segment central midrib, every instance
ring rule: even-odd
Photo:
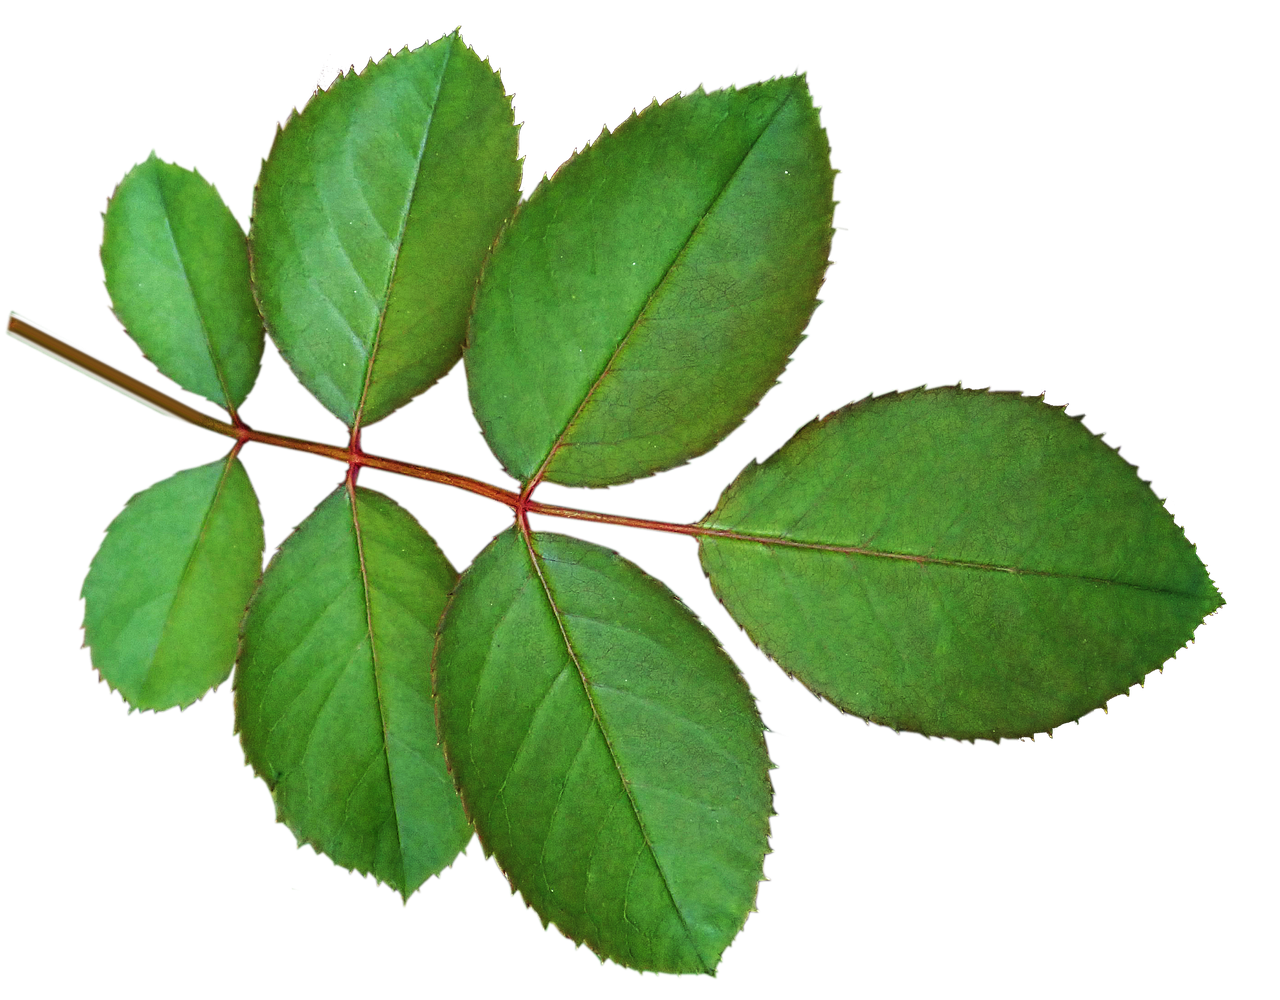
[[[649,829],[640,813],[640,806],[636,801],[617,754],[591,692],[590,682],[564,625],[564,613],[558,603],[541,565],[543,558],[535,551],[530,538],[525,538],[526,550],[558,628],[566,650],[575,668],[585,698],[591,709],[591,718],[603,739],[627,800],[645,846],[662,882],[663,887],[689,940],[692,952],[700,957],[698,944],[685,918],[685,913],[671,888],[667,873],[649,835]]]
[[[894,560],[959,569],[1004,573],[1017,576],[1035,576],[1122,587],[1152,593],[1191,598],[1202,596],[1177,590],[1079,574],[1047,570],[1030,569],[1016,566],[932,556],[855,546],[815,542],[701,526],[697,536],[809,550]]]
[[[733,182],[741,172],[742,168],[769,129],[782,110],[787,104],[787,99],[783,99],[773,110],[773,114],[760,130],[753,141],[744,154],[731,175],[725,179],[716,195],[691,229],[672,261],[663,272],[662,276],[649,294],[627,331],[618,342],[600,374],[595,376],[595,379],[568,421],[554,439],[538,471],[532,478],[533,482],[541,479],[564,442],[568,435],[595,393],[613,371],[614,363],[631,338],[636,329],[653,304],[654,299],[667,283],[673,269],[676,265],[676,261],[680,260],[686,249],[698,234],[703,225],[714,211],[726,192],[733,186]]]
[[[413,211],[413,200],[417,195],[422,178],[422,164],[435,122],[435,112],[440,103],[440,92],[444,87],[444,74],[448,72],[449,64],[453,54],[453,48],[445,49],[444,62],[435,83],[435,93],[431,96],[430,117],[422,134],[422,141],[417,152],[417,168],[413,174],[413,182],[404,204],[404,213],[401,217],[401,226],[392,244],[394,251],[392,257],[392,265],[387,276],[387,288],[383,293],[383,306],[378,313],[378,326],[374,331],[374,342],[369,352],[369,363],[365,367],[365,383],[361,390],[353,426],[359,427],[365,412],[365,406],[374,377],[374,365],[378,357],[378,348],[383,336],[383,328],[387,320],[387,311],[392,301],[392,288],[396,287],[396,274],[404,247],[404,234]]]

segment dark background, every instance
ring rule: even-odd
[[[1199,528],[1280,528],[1270,490],[1276,460],[1270,390],[1275,377],[1276,176],[1276,54],[1267,47],[700,46],[554,47],[493,44],[513,32],[469,26],[466,39],[515,69],[522,90],[575,146],[647,101],[718,78],[745,82],[805,67],[822,94],[933,208],[940,367],[927,380],[1054,390],[1073,400],[1142,458],[1143,469]],[[129,730],[121,708],[92,683],[77,652],[76,620],[1,546],[6,594],[10,780],[4,851],[15,927],[5,939],[4,967],[13,971],[337,971],[352,968],[287,894],[312,882],[270,825],[270,807],[244,782],[177,775]],[[359,65],[438,23],[374,36],[343,31],[259,38],[248,53],[220,35],[166,47],[118,45],[61,73],[56,87],[26,69],[6,90],[5,220],[9,249],[1,302],[135,372],[141,367],[108,316],[96,256],[101,210],[121,173],[154,146],[209,172],[245,199],[277,121],[306,99],[330,53]],[[1245,899],[1072,900],[1034,890],[970,819],[871,727],[826,713],[847,742],[844,758],[827,762],[854,802],[844,859],[860,910],[829,930],[871,972],[1229,972],[1273,969],[1270,909]],[[24,488],[141,487],[174,470],[173,460],[99,393],[90,418],[59,411],[59,396],[5,393],[6,484]],[[1276,535],[1214,535],[1210,547],[1275,607]],[[0,351],[4,388],[37,387],[8,351]]]

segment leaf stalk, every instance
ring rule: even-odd
[[[253,442],[305,452],[338,461],[348,466],[348,476],[353,484],[360,468],[367,467],[450,486],[482,496],[510,507],[521,525],[527,524],[527,514],[535,514],[689,535],[717,534],[715,530],[692,524],[681,524],[609,514],[538,502],[531,498],[532,489],[527,487],[519,493],[466,476],[364,452],[360,447],[359,432],[354,433],[347,448],[254,429],[233,413],[233,422],[226,422],[199,411],[54,337],[11,313],[7,330],[19,339],[42,350],[156,408],[203,429],[234,439],[237,453],[246,443]]]

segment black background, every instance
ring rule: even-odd
[[[1267,47],[1101,46],[530,46],[493,44],[512,29],[466,26],[466,39],[516,70],[516,83],[575,146],[650,99],[721,78],[744,83],[804,66],[821,94],[933,206],[941,364],[919,380],[1054,389],[1073,400],[1142,458],[1144,471],[1201,528],[1280,528],[1270,490],[1276,457],[1270,404],[1277,330],[1272,303],[1277,257],[1276,51]],[[10,781],[4,852],[14,926],[5,941],[4,968],[16,971],[328,971],[352,968],[288,895],[311,882],[270,825],[270,808],[243,782],[176,775],[129,730],[121,708],[92,684],[77,653],[77,621],[1,546],[6,594]],[[137,372],[140,367],[107,313],[96,256],[101,209],[122,172],[156,145],[183,163],[200,165],[245,200],[276,123],[306,99],[330,52],[358,64],[417,35],[354,35],[336,26],[330,32],[259,37],[247,52],[226,34],[163,47],[117,44],[61,73],[55,87],[29,68],[6,89],[5,223],[9,249],[1,303]],[[1035,890],[962,812],[873,728],[828,715],[847,741],[843,759],[829,762],[854,802],[844,859],[861,907],[845,926],[827,928],[871,972],[1265,972],[1272,924],[1256,899],[1070,900]],[[173,470],[173,462],[123,417],[88,420],[5,394],[9,487],[140,487]],[[1275,535],[1214,535],[1210,547],[1275,607]],[[4,387],[36,387],[6,351]]]

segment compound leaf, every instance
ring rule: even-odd
[[[683,463],[711,448],[741,422],[783,371],[809,320],[828,261],[833,206],[828,144],[802,75],[709,94],[700,91],[650,107],[570,160],[520,207],[486,263],[468,335],[466,360],[471,400],[489,445],[512,476],[524,482],[544,479],[568,485],[601,486],[623,482]]]
[[[539,915],[602,956],[633,968],[672,972],[711,972],[752,908],[766,853],[771,794],[762,725],[744,681],[716,641],[668,589],[611,550],[549,532],[525,536],[513,528],[496,538],[461,579],[441,627],[433,670],[442,733],[450,765],[482,843]]]
[[[271,788],[280,821],[339,865],[372,875],[408,897],[421,883],[450,864],[469,839],[470,829],[440,751],[431,699],[429,666],[435,627],[457,575],[431,538],[408,513],[379,492],[343,486],[334,491],[280,547],[249,606],[235,681],[236,724],[249,763]]]
[[[1135,468],[1063,410],[1017,394],[977,392],[950,387],[863,400],[808,425],[762,465],[748,465],[701,524],[717,533],[699,538],[702,564],[719,599],[764,651],[816,693],[848,712],[896,728],[965,739],[1027,736],[1078,718],[1144,678],[1189,641],[1201,620],[1223,603],[1193,547]]]
[[[243,402],[256,380],[264,343],[263,328],[251,290],[246,243],[243,231],[212,185],[195,172],[159,160],[154,153],[126,175],[107,204],[101,253],[107,287],[115,312],[129,334],[160,371],[186,389],[232,410]]]
[[[264,544],[262,519],[254,492],[239,458],[228,458],[179,473],[134,496],[111,524],[83,585],[85,638],[96,670],[133,708],[156,710],[189,705],[228,677],[235,661],[240,621],[261,571]]]
[[[294,113],[277,136],[259,178],[250,237],[255,285],[269,331],[296,375],[321,403],[348,425],[369,424],[389,414],[437,381],[459,358],[475,282],[488,247],[518,198],[517,127],[499,76],[454,34],[412,51],[405,50],[336,80],[327,92],[317,92],[301,114]]]

